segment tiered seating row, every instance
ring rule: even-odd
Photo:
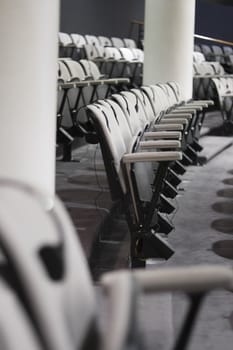
[[[233,73],[233,47],[229,46],[209,45],[205,44],[199,45],[195,44],[194,50],[202,53],[207,61],[217,61],[221,63],[226,71],[229,73]]]
[[[79,34],[75,34],[59,33],[60,53],[60,57],[67,56],[77,59],[86,58],[95,61],[99,66],[102,73],[107,74],[111,77],[122,76],[128,75],[126,76],[130,78],[132,86],[134,83],[138,86],[141,82],[142,65],[144,61],[144,52],[140,49],[137,48],[135,43],[132,39],[108,38],[102,36],[98,37],[91,35],[87,35],[83,36]]]
[[[130,253],[132,266],[144,266],[146,259],[158,256],[167,259],[173,254],[173,249],[159,234],[168,235],[173,228],[172,224],[164,217],[163,213],[169,214],[175,210],[174,205],[169,199],[175,198],[178,192],[176,188],[181,181],[178,175],[184,173],[186,165],[195,164],[197,160],[197,152],[201,150],[198,140],[201,125],[203,121],[203,109],[208,107],[210,101],[192,101],[186,102],[182,100],[180,88],[177,84],[171,83],[152,86],[144,86],[140,89],[133,89],[129,91],[124,91],[119,94],[113,94],[111,99],[100,100],[91,105],[87,106],[87,110],[90,122],[100,143],[113,201],[122,201],[131,235],[131,249]]]
[[[214,62],[205,61],[203,54],[199,53],[194,53],[193,73],[194,79],[193,84],[194,90],[193,94],[196,99],[202,99],[204,98],[211,99],[215,102],[215,106],[220,110],[223,118],[224,126],[228,128],[232,124],[233,118],[233,75],[225,73],[223,66],[218,62],[214,61]]]
[[[90,103],[97,99],[106,97],[122,88],[129,83],[129,78],[108,78],[100,73],[98,66],[92,61],[83,59],[78,62],[68,58],[58,60],[58,96],[57,119],[57,142],[65,145],[64,160],[71,160],[71,146],[75,136],[86,136],[85,128],[81,124],[86,122],[85,113],[83,107],[88,103]]]

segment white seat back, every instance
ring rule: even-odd
[[[119,49],[124,60],[125,60],[129,62],[134,62],[132,61],[136,60],[134,55],[131,49],[127,48],[119,48]]]
[[[71,75],[70,75],[66,65],[62,61],[58,61],[58,79],[60,79],[64,81],[62,82],[67,82],[71,79]]]
[[[96,80],[100,79],[101,75],[101,74],[98,67],[93,61],[84,59],[82,59],[79,61],[81,65],[82,65],[87,76],[89,76],[93,79]]]
[[[117,121],[112,115],[107,116],[106,109],[99,104],[87,105],[87,110],[91,112],[94,118],[100,127],[103,134],[104,141],[106,140],[108,149],[111,155],[111,159],[110,161],[118,177],[122,192],[126,193],[127,186],[126,185],[124,176],[121,165],[121,161],[123,156],[127,151],[124,140],[122,136],[121,130]]]
[[[70,45],[71,43],[72,45],[72,40],[69,34],[60,32],[58,33],[59,43],[59,44],[64,47],[66,47]]]
[[[124,41],[120,38],[116,37],[112,37],[111,39],[112,43],[113,46],[117,48],[121,48],[125,46]]]
[[[64,60],[63,62],[67,68],[67,69],[69,72],[71,79],[75,79],[80,80],[80,81],[85,80],[86,76],[84,71],[81,65],[81,64],[76,61],[72,60]]]
[[[130,129],[133,136],[140,136],[145,127],[145,122],[139,119],[139,117],[132,102],[127,100],[127,99],[124,95],[120,94],[113,94],[112,97],[119,105],[123,111],[126,119],[128,123]]]
[[[111,48],[112,44],[111,39],[107,37],[103,36],[100,36],[98,37],[100,45],[105,47],[106,46],[110,46]]]
[[[0,239],[3,252],[7,252],[7,258],[11,260],[11,265],[18,277],[20,286],[24,293],[27,302],[47,349],[54,350],[73,350],[82,349],[92,327],[95,317],[95,303],[94,292],[87,264],[80,245],[77,235],[62,203],[55,197],[53,209],[46,209],[42,197],[31,188],[17,184],[5,182],[0,183],[1,190],[0,207]]]
[[[85,37],[84,36],[79,34],[73,33],[72,35],[71,33],[71,38],[73,42],[77,48],[82,48],[86,43]]]
[[[105,58],[108,59],[116,60],[117,61],[122,59],[122,56],[120,51],[115,47],[106,47],[105,50]]]
[[[93,35],[85,35],[86,41],[88,44],[93,45],[99,45],[99,41],[97,37]]]
[[[204,57],[203,53],[195,51],[193,53],[193,62],[196,63],[200,63],[205,62],[205,55]]]
[[[133,48],[132,51],[135,58],[136,59],[140,62],[143,63],[144,61],[144,51],[140,49],[136,48]]]
[[[121,134],[125,144],[127,152],[131,152],[133,148],[133,146],[136,140],[133,136],[130,128],[129,127],[127,120],[123,111],[119,105],[119,104],[114,101],[110,99],[106,99],[108,100],[99,100],[98,103],[100,104],[106,109],[105,112],[109,117],[114,118],[115,118],[121,130]]]
[[[125,47],[132,49],[137,48],[137,46],[135,40],[128,38],[124,38],[124,41]]]

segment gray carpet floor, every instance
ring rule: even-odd
[[[179,210],[174,219],[176,230],[171,235],[169,240],[177,252],[165,265],[186,265],[209,264],[216,264],[229,265],[233,267],[233,247],[232,222],[228,220],[232,218],[233,211],[229,211],[233,203],[233,199],[230,195],[232,192],[232,188],[224,183],[226,179],[233,178],[231,172],[233,168],[233,148],[230,147],[213,159],[203,167],[198,167],[190,168],[185,176],[187,180],[184,184],[185,190],[178,200]],[[197,326],[194,332],[190,349],[208,349],[217,350],[221,349],[228,350],[232,349],[233,345],[233,335],[232,322],[231,318],[233,313],[233,294],[226,291],[212,292],[207,298],[201,311]],[[173,323],[176,331],[179,327],[186,304],[184,298],[177,296],[173,296]],[[213,245],[217,242],[223,240],[231,240],[227,245],[230,251],[228,255],[231,259],[222,257],[216,254],[213,250]],[[222,225],[215,225],[220,222]],[[225,197],[221,196],[225,193]]]

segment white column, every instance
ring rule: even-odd
[[[160,82],[164,82],[173,80],[180,83],[184,91],[185,96],[187,99],[192,97],[192,61],[193,43],[195,11],[195,0],[145,0],[145,44],[144,78],[143,80],[144,84],[152,84]]]
[[[1,0],[0,19],[0,46],[1,50],[0,73],[0,178],[17,180],[33,186],[47,197],[53,198],[55,190],[55,157],[56,103],[57,50],[57,41],[59,10],[59,0]]]

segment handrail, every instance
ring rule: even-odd
[[[208,37],[206,36],[195,34],[194,33],[194,37],[197,38],[204,40],[210,41],[218,43],[227,45],[232,46],[233,46],[233,42],[220,39]]]
[[[220,39],[209,37],[197,34],[194,34],[194,37],[200,39],[208,41],[216,42],[217,43],[226,45],[233,46],[233,42]],[[131,24],[130,31],[130,35],[132,32],[132,28],[134,24],[139,25],[139,26],[144,25],[144,21],[138,20],[131,20],[130,23]]]

